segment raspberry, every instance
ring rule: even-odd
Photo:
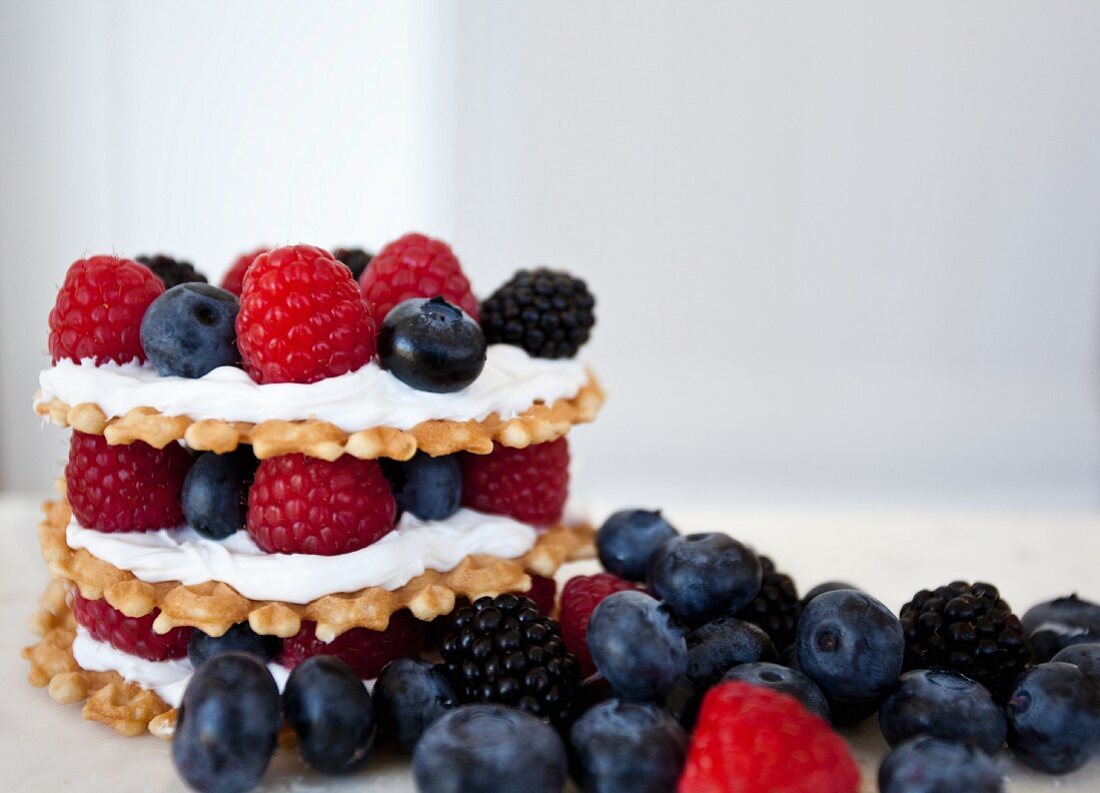
[[[268,252],[268,248],[260,247],[249,252],[241,254],[234,262],[224,276],[221,283],[222,288],[239,297],[242,295],[244,277],[248,268],[260,254]]]
[[[388,312],[397,304],[407,299],[442,296],[449,302],[460,307],[476,321],[479,317],[478,303],[455,255],[447,244],[418,233],[409,233],[387,244],[373,257],[360,279],[360,286],[376,325],[380,325]]]
[[[180,445],[172,443],[161,451],[139,440],[127,445],[112,446],[101,436],[74,431],[71,438],[68,463],[65,470],[67,499],[80,526],[106,532],[146,531],[174,527],[184,522],[180,499],[184,480],[191,464],[190,454]]]
[[[298,633],[284,640],[279,663],[291,670],[306,659],[316,655],[329,655],[337,657],[347,663],[361,679],[371,679],[378,676],[387,663],[400,657],[416,657],[424,649],[428,626],[404,609],[391,615],[388,627],[383,631],[356,628],[349,630],[327,643],[316,637],[316,622],[304,621]]]
[[[309,383],[357,370],[375,355],[375,332],[364,301],[359,294],[348,269],[320,248],[300,245],[286,247],[260,254],[248,268],[236,324],[238,343],[245,367],[251,377],[258,383]]]
[[[703,701],[684,770],[678,788],[679,793],[730,793],[746,791],[782,791],[786,793],[857,793],[861,775],[845,742],[818,716],[810,713],[794,698],[770,689],[739,682],[728,682],[711,689]]]
[[[147,308],[165,290],[162,282],[146,267],[133,261],[109,256],[96,256],[73,262],[67,273],[49,317],[49,348],[54,365],[63,358],[78,362],[93,358],[97,366],[107,361],[123,364],[132,361],[145,362],[145,357],[140,338],[141,322]]]
[[[359,459],[345,455],[332,462],[291,454],[263,460],[257,469],[248,499],[247,529],[254,540],[264,551],[275,553],[303,553],[321,555],[336,555],[357,550],[375,542],[394,528],[396,507],[389,486],[377,461]]]
[[[616,592],[640,588],[636,584],[621,579],[609,573],[600,573],[587,576],[575,576],[566,583],[562,591],[560,620],[563,639],[567,648],[576,655],[581,664],[582,676],[586,678],[594,674],[596,670],[588,648],[587,635],[589,620],[597,605],[610,595]]]
[[[524,596],[533,601],[540,612],[545,615],[552,616],[554,608],[557,586],[556,581],[552,578],[536,575],[531,575],[531,587],[526,593],[516,593]]]
[[[462,458],[463,476],[463,505],[487,513],[508,515],[521,522],[539,526],[550,525],[560,520],[568,494],[569,474],[569,452],[565,437],[552,442],[534,445],[520,449],[497,446],[489,455],[464,454]]]
[[[152,626],[159,612],[159,608],[140,618],[132,618],[115,609],[104,599],[91,600],[83,597],[79,591],[74,591],[72,609],[76,622],[87,630],[94,638],[112,645],[115,649],[152,661],[158,661],[186,657],[188,644],[194,629],[190,627],[176,627],[164,634],[155,633]]]

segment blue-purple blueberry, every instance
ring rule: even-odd
[[[779,656],[766,632],[756,625],[727,615],[707,623],[694,630],[687,636],[688,654],[688,676],[697,687],[705,691],[717,682],[724,673],[738,665],[761,661],[774,661]]]
[[[1003,780],[993,759],[984,753],[964,743],[953,742],[930,736],[918,736],[895,748],[886,757],[879,768],[878,781],[880,793],[1004,793]]]
[[[990,755],[996,754],[1005,742],[1007,727],[1004,713],[984,686],[956,672],[949,671],[913,670],[901,675],[897,688],[886,697],[879,710],[879,722],[883,736],[891,746],[896,746],[913,737],[923,734],[973,745]]]
[[[1029,668],[1018,678],[1005,708],[1009,727],[1008,744],[1015,756],[1028,766],[1047,773],[1065,774],[1083,766],[1100,747],[1100,691],[1094,681],[1073,664],[1048,662]]]
[[[652,557],[649,572],[649,585],[655,596],[664,601],[686,625],[698,626],[722,616],[737,613],[753,600],[761,587],[762,568],[758,557],[751,549],[723,533],[705,533],[674,537],[665,541]]]
[[[457,696],[445,675],[431,663],[417,659],[401,658],[390,662],[382,671],[374,687],[372,695],[377,723],[383,736],[392,740],[405,750],[411,753],[427,728],[457,704]]]
[[[318,771],[328,774],[344,774],[361,767],[368,759],[377,734],[371,697],[355,672],[342,660],[333,656],[318,655],[308,658],[292,670],[284,690],[284,704],[287,721],[297,734],[298,754],[306,764]]]
[[[575,722],[570,731],[570,743],[575,760],[576,776],[583,793],[617,793],[628,790],[634,793],[665,793],[676,788],[687,750],[688,735],[676,720],[656,706],[613,699],[602,702],[589,710]]]
[[[647,579],[650,562],[653,556],[663,543],[678,534],[677,530],[665,519],[659,510],[629,509],[616,512],[605,521],[597,532],[596,541],[599,558],[605,570],[626,580],[643,582]]]

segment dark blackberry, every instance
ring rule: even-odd
[[[155,255],[144,255],[136,257],[136,260],[153,272],[163,283],[166,290],[184,283],[207,282],[206,276],[196,270],[190,262],[175,259],[166,255],[159,254]]]
[[[373,258],[373,254],[361,248],[335,248],[332,253],[335,259],[345,264],[349,269],[356,280],[358,280]]]
[[[771,639],[775,648],[780,651],[794,643],[799,618],[802,611],[802,604],[793,579],[787,574],[777,571],[773,561],[765,556],[759,556],[762,572],[762,581],[760,590],[752,602],[736,615],[737,618],[754,624],[763,629]]]
[[[1000,703],[1006,699],[1016,678],[1030,662],[1030,651],[1021,622],[993,585],[979,582],[971,585],[963,581],[956,581],[933,591],[921,590],[899,612],[906,639],[905,669],[948,669],[956,671],[986,686]]]
[[[495,702],[517,707],[562,728],[570,724],[579,683],[580,666],[575,656],[566,650],[557,622],[542,615],[531,599],[505,593],[494,598],[484,597],[452,613],[450,629],[440,644],[444,670],[461,702]]]
[[[481,304],[481,324],[488,343],[502,343],[520,346],[533,356],[544,358],[571,358],[587,340],[595,321],[593,310],[595,302],[584,281],[561,271],[538,268],[518,272]]]

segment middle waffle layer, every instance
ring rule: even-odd
[[[153,626],[159,634],[180,626],[192,626],[212,636],[221,636],[230,626],[247,620],[254,632],[286,638],[299,632],[302,620],[316,622],[316,635],[326,642],[353,628],[385,630],[393,613],[405,607],[417,618],[427,621],[452,612],[457,597],[472,598],[512,591],[527,591],[531,585],[531,575],[552,576],[564,562],[593,554],[591,527],[558,525],[540,534],[533,548],[520,558],[508,559],[483,555],[469,555],[448,572],[427,571],[392,591],[373,586],[353,592],[328,594],[305,604],[250,600],[220,581],[186,586],[178,582],[149,583],[100,559],[83,549],[74,550],[66,543],[66,529],[72,516],[68,503],[63,499],[43,504],[45,518],[38,530],[43,557],[55,577],[73,582],[86,599],[103,599],[129,617],[142,617],[157,609],[161,610]]]

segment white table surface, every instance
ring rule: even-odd
[[[805,589],[827,579],[845,579],[864,588],[896,610],[917,589],[937,586],[957,578],[993,581],[1019,613],[1037,601],[1073,591],[1091,599],[1100,599],[1100,513],[1007,513],[888,508],[748,507],[703,507],[665,503],[665,512],[682,531],[725,530],[774,558]],[[36,546],[37,502],[0,496],[0,612],[6,629],[0,633],[0,676],[6,692],[0,700],[0,789],[8,791],[114,791],[118,793],[155,793],[185,790],[171,767],[168,742],[152,737],[122,738],[100,724],[82,720],[78,705],[62,706],[26,683],[26,666],[18,651],[33,640],[25,626],[47,577]],[[339,781],[306,772],[293,756],[278,755],[264,780],[263,790],[296,792],[363,789],[394,793],[414,790],[407,763],[395,752],[383,752],[361,773]],[[1001,758],[1011,793],[1100,790],[1100,760],[1065,777],[1048,777],[1025,770],[1006,755]],[[864,770],[864,790],[873,792],[877,764],[885,748],[873,719],[846,733]]]

